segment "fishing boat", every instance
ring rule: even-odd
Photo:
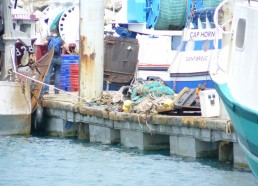
[[[36,61],[35,58],[32,44],[35,40],[35,23],[37,20],[36,16],[25,11],[16,9],[17,0],[12,5],[9,0],[2,0],[0,3],[0,21],[1,19],[0,32],[1,36],[0,43],[1,54],[0,80],[0,135],[30,134],[31,130],[31,114],[36,110],[42,86],[42,82],[48,69],[53,56],[53,49],[43,56],[40,60]]]
[[[130,0],[123,3],[123,8],[121,8],[126,10],[120,14],[115,21],[117,24],[115,28],[116,33],[123,37],[137,38],[140,46],[139,49],[138,63],[136,75],[136,79],[146,80],[156,78],[160,78],[178,94],[184,87],[193,88],[201,87],[204,88],[214,88],[214,84],[209,75],[209,66],[210,62],[214,57],[214,43],[215,39],[221,44],[221,39],[215,38],[215,31],[213,20],[213,15],[216,7],[222,0],[200,0],[190,1],[154,0],[148,1],[142,0],[136,1]]]
[[[221,98],[224,103],[238,137],[238,142],[247,158],[250,167],[254,175],[258,178],[258,101],[257,90],[258,92],[257,76],[258,62],[257,49],[255,45],[258,41],[258,37],[257,33],[258,29],[257,21],[258,15],[258,2],[250,0],[239,0],[235,1],[223,1],[217,8],[213,19],[217,19],[219,10],[230,10],[228,14],[224,15],[233,15],[231,20],[230,16],[223,21],[224,22],[214,21],[219,31],[223,33],[223,45],[217,59],[211,64],[210,73],[212,78],[216,84],[216,89]]]
[[[196,28],[198,29],[186,28],[183,31],[181,44],[177,52],[174,57],[168,70],[170,77],[169,82],[170,86],[178,93],[185,87],[192,88],[197,88],[198,86],[203,89],[208,88],[214,88],[214,83],[211,79],[209,73],[209,68],[211,60],[216,57],[215,48],[215,41],[218,42],[217,49],[218,51],[221,47],[221,37],[216,35],[216,29],[209,26],[204,27],[206,28],[200,27]],[[210,20],[206,19],[206,24],[208,24]]]

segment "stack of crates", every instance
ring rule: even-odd
[[[62,65],[61,64],[60,77],[60,81],[59,85],[60,89],[64,90],[65,91],[74,92],[78,91],[79,87],[79,56],[77,55],[61,55]]]

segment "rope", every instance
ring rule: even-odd
[[[212,56],[213,52],[213,51],[208,50],[210,51],[208,64],[207,68],[207,72],[209,72],[210,68],[211,62],[213,55]],[[208,78],[208,77],[212,78],[211,77],[210,73],[208,73],[205,77],[205,81],[203,85],[204,85],[205,89],[207,84]],[[215,49],[216,48],[215,44],[213,41],[213,45]],[[215,37],[214,41],[215,41],[216,37],[216,33],[215,35]]]
[[[49,84],[47,84],[31,77],[25,75],[18,72],[17,72],[15,64],[13,57],[12,57],[13,69],[14,71],[11,72],[21,76],[36,82],[46,86],[54,88],[54,89],[64,93],[73,97],[77,97],[76,98],[84,100],[87,104],[89,102],[87,101],[86,100],[86,99],[79,96],[74,95],[68,92],[61,89],[55,87]],[[14,56],[12,54],[12,50],[11,52],[11,56]]]
[[[157,130],[155,129],[153,129],[148,123],[148,113],[146,113],[146,119],[145,117],[146,122],[147,123],[145,123],[148,128],[149,131],[152,136],[153,134],[153,132]]]
[[[25,87],[24,82],[20,82],[21,88],[22,88],[22,92],[25,98],[27,105],[30,111],[31,110],[32,110],[29,100],[28,100],[26,95],[25,94]]]
[[[176,60],[179,59],[178,62],[179,60],[179,63],[177,67],[176,74],[176,75],[173,82],[173,89],[175,93],[176,91],[176,85],[178,74],[179,69],[180,67],[182,55],[179,55],[181,51],[182,50],[184,45],[183,46],[184,40],[187,36],[186,37],[188,29],[189,28],[187,28],[183,30],[182,35],[182,39],[180,45],[177,50],[175,55],[172,60],[168,69],[167,72],[170,73],[172,66],[172,65],[176,63]]]
[[[26,78],[34,81],[41,84],[46,86],[51,87],[59,91],[69,95],[83,100],[87,102],[85,103],[88,103],[85,98],[83,98],[79,96],[74,95],[69,92],[63,90],[55,87],[53,85],[47,84],[43,82],[37,80],[28,76],[27,76],[15,71],[12,72],[18,75],[22,76]]]
[[[139,124],[141,128],[143,128],[140,121],[140,116],[141,114],[142,113],[138,114],[138,124]]]
[[[231,127],[232,123],[231,120],[228,120],[226,124],[226,133],[228,136],[231,135]]]
[[[145,116],[145,120],[146,122],[145,123],[147,127],[149,132],[150,132],[151,135],[153,135],[153,131],[156,131],[156,129],[154,129],[149,125],[148,121],[147,117],[148,119],[148,113],[139,113],[138,116],[138,123],[142,129],[143,127],[140,121],[140,116],[143,114]]]
[[[99,103],[97,104],[104,105],[110,105],[112,102],[112,98],[113,98],[111,94],[107,93],[108,94],[104,94],[99,97],[92,100],[92,102]]]

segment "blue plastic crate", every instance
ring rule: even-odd
[[[79,63],[79,55],[61,55],[62,64],[65,63],[63,64],[69,63],[67,64],[72,63]]]
[[[79,56],[77,55],[61,55],[62,65],[61,64],[60,75],[60,81],[59,85],[62,90],[68,91],[72,91],[73,89],[72,85],[71,84],[71,79],[75,79],[73,78],[76,77],[77,74],[72,74],[70,73],[71,69],[70,63],[71,64],[79,63]]]

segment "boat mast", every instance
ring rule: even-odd
[[[12,6],[9,1],[10,0],[2,0],[2,10],[1,10],[3,13],[3,21],[4,31],[2,35],[2,38],[4,42],[4,54],[2,58],[1,69],[1,73],[0,80],[3,81],[14,81],[14,78],[11,78],[8,73],[9,70],[12,69],[12,54],[14,55],[15,46],[16,38],[13,38],[13,28],[12,23],[11,10]]]

